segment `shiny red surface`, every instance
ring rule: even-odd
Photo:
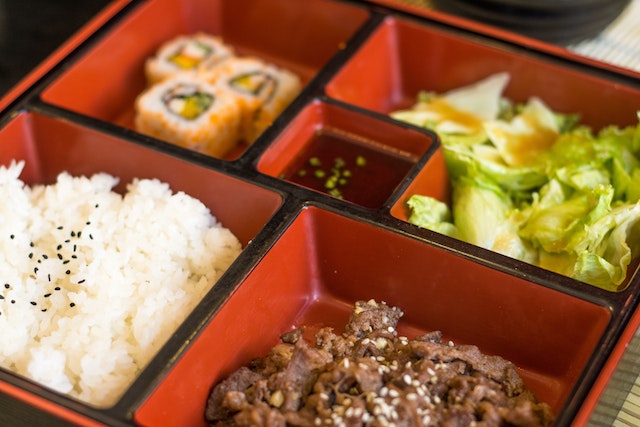
[[[265,152],[258,163],[258,170],[266,174],[277,177],[284,175],[292,181],[291,175],[296,173],[299,165],[304,162],[317,139],[317,134],[322,131],[345,136],[345,140],[359,141],[361,145],[385,154],[389,158],[395,156],[404,158],[409,165],[420,158],[434,142],[435,136],[410,128],[400,126],[350,109],[316,100],[301,110],[295,118]],[[363,186],[357,186],[363,191],[376,192],[375,196],[362,194],[346,199],[358,203],[363,203],[368,207],[377,208],[388,198],[404,177],[404,173],[400,178],[385,176],[368,179]],[[357,185],[358,173],[357,168],[353,168],[353,185]],[[389,179],[382,182],[377,180],[385,178]],[[357,150],[355,143],[352,147]]]
[[[310,206],[303,210],[291,226],[237,289],[135,415],[135,420],[143,426],[164,425],[203,426],[206,400],[213,385],[253,358],[263,356],[278,340],[279,335],[295,326],[331,326],[341,331],[355,300],[374,298],[402,308],[405,314],[398,330],[411,338],[424,331],[437,329],[457,344],[475,344],[484,352],[501,355],[515,363],[528,386],[558,412],[586,365],[610,319],[607,309],[522,280],[410,238]]]
[[[223,37],[224,42],[234,47],[238,55],[252,55],[288,69],[299,75],[304,82],[308,82],[332,56],[338,52],[350,37],[370,15],[366,9],[342,3],[319,0],[296,2],[288,0],[252,0],[234,1],[212,0],[159,0],[143,3],[116,28],[97,44],[43,93],[43,100],[86,115],[133,129],[134,101],[146,86],[144,74],[144,61],[155,53],[161,44],[181,35],[187,35],[200,31]]]
[[[68,410],[49,400],[37,396],[23,389],[4,382],[0,382],[0,392],[14,397],[51,413],[70,425],[89,427],[98,427],[105,426],[105,424],[84,416],[76,412]],[[4,421],[11,421],[11,418],[4,418]]]
[[[514,101],[526,101],[529,97],[537,96],[558,112],[579,113],[585,123],[597,128],[609,125],[630,125],[638,123],[636,112],[640,107],[640,90],[615,84],[610,81],[552,61],[544,62],[534,57],[468,38],[462,38],[453,33],[389,16],[379,29],[336,75],[326,87],[327,94],[335,99],[383,113],[410,106],[415,103],[418,92],[422,90],[442,92],[475,82],[496,72],[508,72],[512,77],[504,95]]]
[[[440,147],[429,160],[425,164],[399,197],[391,208],[390,213],[393,216],[404,221],[408,221],[410,213],[406,204],[407,199],[413,195],[416,194],[432,197],[443,202],[450,203],[451,193],[451,185],[449,180],[449,176],[442,149]]]

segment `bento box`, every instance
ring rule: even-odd
[[[509,77],[501,95],[519,104],[536,97],[564,119],[575,117],[594,130],[635,127],[640,109],[640,82],[631,76],[541,50],[531,49],[445,21],[359,0],[134,0],[119,3],[111,18],[89,35],[82,34],[14,98],[6,101],[0,117],[0,180],[7,202],[3,209],[4,289],[0,295],[0,322],[14,334],[5,337],[0,368],[0,394],[7,419],[52,425],[193,426],[216,425],[208,407],[215,386],[244,367],[257,368],[267,353],[314,340],[313,333],[344,335],[359,307],[388,306],[403,312],[386,337],[398,346],[417,336],[418,347],[440,341],[453,350],[479,352],[500,363],[553,415],[553,425],[569,425],[596,405],[589,397],[634,313],[640,296],[637,258],[629,261],[613,287],[599,286],[413,222],[407,202],[416,193],[450,205],[455,197],[449,140],[435,129],[399,118],[397,112],[411,110],[423,92],[446,93],[498,75]],[[290,403],[275,394],[265,400],[273,414]],[[189,69],[161,74],[161,52],[168,52],[168,65]],[[338,425],[343,418],[316,418],[309,425]],[[438,416],[420,412],[420,422],[429,426]],[[376,422],[384,423],[399,415],[391,410]],[[257,417],[245,425],[266,424]],[[366,417],[353,425],[369,425]]]

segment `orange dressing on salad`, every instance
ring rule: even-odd
[[[458,109],[453,106],[444,99],[436,98],[428,103],[426,110],[432,111],[442,118],[439,120],[444,120],[456,123],[470,130],[470,133],[478,132],[483,130],[483,121],[473,114]]]
[[[542,153],[546,151],[554,144],[558,137],[558,133],[554,130],[544,126],[527,116],[521,116],[531,131],[526,133],[512,134],[504,134],[502,130],[494,129],[494,133],[498,134],[507,141],[508,147],[508,163],[516,166],[521,165],[526,165],[536,161],[536,158]]]

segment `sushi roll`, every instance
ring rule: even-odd
[[[289,71],[252,57],[233,57],[206,73],[208,81],[239,99],[242,107],[241,138],[247,143],[252,143],[273,121],[289,104],[299,93],[301,89],[301,83],[298,76]]]
[[[135,110],[135,128],[141,133],[216,157],[222,157],[235,147],[239,139],[239,129],[242,110],[237,99],[219,88],[199,79],[195,73],[181,73],[150,87],[136,99]]]
[[[206,70],[219,64],[234,55],[233,48],[223,43],[222,38],[202,33],[197,33],[189,36],[183,35],[175,38],[165,43],[160,47],[155,56],[148,58],[145,64],[145,74],[149,84],[154,84],[174,74],[186,71]]]

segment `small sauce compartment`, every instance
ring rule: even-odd
[[[373,209],[381,207],[426,152],[437,147],[437,138],[428,131],[423,132],[409,127],[405,127],[336,104],[315,100],[306,106],[283,131],[265,152],[258,164],[258,170],[264,173]]]
[[[253,359],[265,355],[283,333],[296,326],[341,328],[345,324],[351,307],[356,300],[376,299],[401,308],[405,314],[399,326],[411,339],[420,331],[439,330],[456,344],[475,344],[485,353],[499,355],[515,363],[528,387],[557,414],[572,404],[572,389],[590,370],[588,362],[603,336],[610,318],[608,309],[509,275],[447,251],[384,229],[314,207],[309,207],[302,210],[291,225],[203,330],[134,415],[135,421],[144,426],[163,424],[191,426],[205,426],[203,416],[206,402],[213,385]]]
[[[333,1],[313,0],[302,3],[288,0],[252,0],[245,2],[219,0],[209,1],[161,0],[150,2],[140,2],[113,30],[100,40],[43,92],[42,99],[47,102],[80,113],[128,128],[134,129],[134,106],[136,99],[148,85],[145,75],[145,61],[156,53],[160,46],[180,36],[189,36],[200,32],[221,38],[224,43],[232,47],[237,55],[244,57],[254,57],[290,71],[299,77],[303,85],[307,84],[333,56],[343,48],[349,39],[370,16],[365,8]],[[228,158],[239,157],[246,147],[240,146],[229,153]]]

